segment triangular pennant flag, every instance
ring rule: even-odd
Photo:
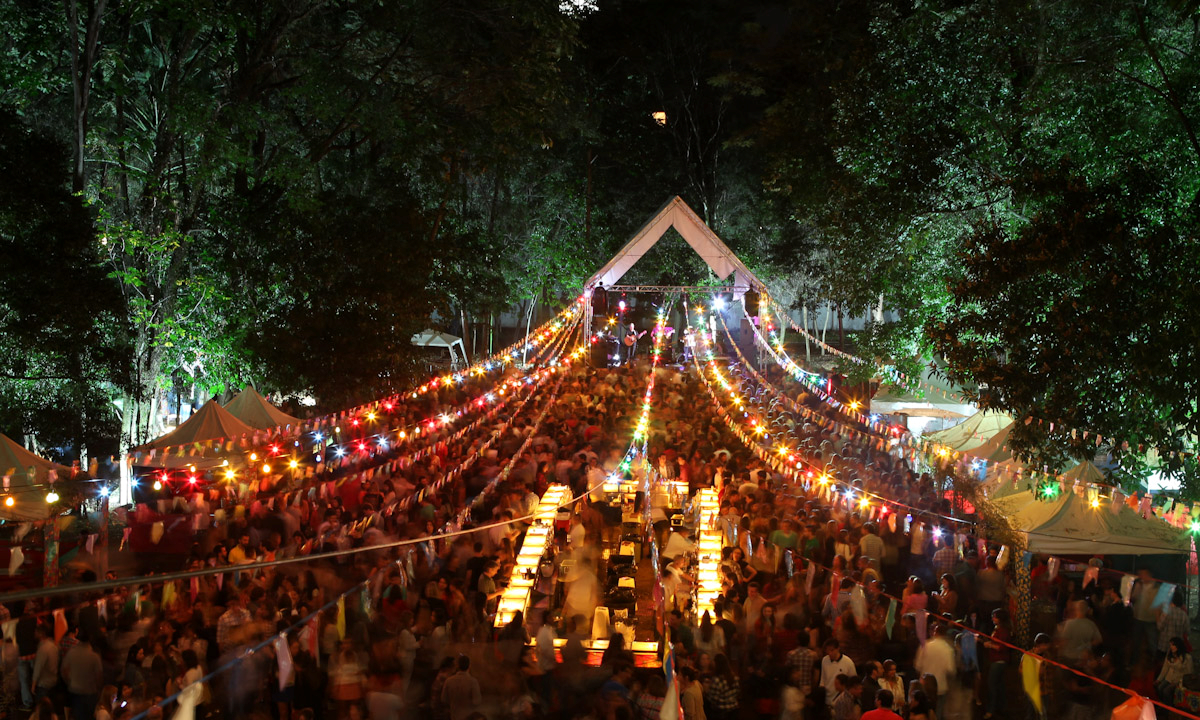
[[[294,664],[286,636],[282,633],[275,638],[274,645],[278,666],[278,674],[279,688],[280,692],[284,691],[287,686],[291,682],[294,670]]]
[[[1022,686],[1039,715],[1042,711],[1042,700],[1039,675],[1041,661],[1032,655],[1024,654],[1020,666],[1020,671]]]
[[[65,610],[60,608],[53,611],[54,625],[54,635],[56,644],[61,642],[68,630],[68,624],[65,615]]]

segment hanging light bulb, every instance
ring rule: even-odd
[[[49,504],[53,504],[59,500],[59,495],[52,489],[46,496],[46,502]]]
[[[162,489],[162,485],[161,481],[157,480],[153,483],[153,486],[152,486],[155,491],[159,491]]]

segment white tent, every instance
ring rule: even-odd
[[[920,429],[931,421],[912,423],[911,418],[930,418],[945,421],[966,418],[977,413],[978,408],[969,402],[949,397],[960,394],[961,389],[949,383],[934,371],[934,364],[930,363],[923,368],[920,380],[922,389],[920,393],[886,383],[881,385],[870,402],[870,413],[884,415],[903,415],[910,418],[909,426],[914,433],[920,434]]]
[[[1094,508],[1076,493],[1069,490],[1052,499],[1038,499],[1033,490],[1024,490],[1002,498],[993,500],[998,510],[1003,513],[1014,529],[1026,534],[1029,549],[1036,553],[1063,555],[1116,554],[1127,555],[1164,554],[1186,554],[1189,550],[1189,543],[1183,534],[1157,519],[1144,519],[1123,505],[1115,515],[1107,502],[1102,502],[1099,508]]]
[[[1031,489],[1031,479],[1022,473],[1026,466],[1014,459],[1004,462],[988,464],[982,492],[988,497],[995,500]]]
[[[974,414],[958,424],[940,431],[924,434],[923,438],[961,452],[969,451],[985,443],[1013,422],[1011,416],[999,411],[984,410]]]
[[[420,333],[413,335],[411,339],[412,344],[420,347],[447,348],[450,353],[452,365],[456,367],[461,363],[465,364],[469,361],[461,338],[439,331],[428,329]],[[461,360],[455,352],[456,346],[461,354]]]
[[[610,286],[615,284],[648,252],[653,248],[669,228],[674,228],[710,268],[718,280],[724,280],[733,274],[733,285],[743,292],[748,289],[765,287],[725,244],[680,197],[676,196],[665,203],[648,222],[639,229],[620,251],[587,281],[585,288],[590,289],[599,284]]]
[[[300,420],[284,413],[272,405],[251,386],[247,386],[226,405],[225,409],[236,418],[255,429],[265,429],[285,425],[298,425]]]
[[[1067,485],[1071,485],[1077,481],[1081,484],[1112,484],[1104,472],[1091,462],[1085,461],[1062,473],[1061,477],[1065,480]]]
[[[1014,454],[1008,446],[1007,439],[1014,425],[1009,424],[984,442],[967,451],[968,454],[986,461],[990,464],[1014,462]]]
[[[15,504],[11,507],[0,503],[0,518],[22,521],[44,519],[49,516],[50,507],[45,501],[46,488],[36,488],[48,484],[50,473],[54,472],[59,481],[65,481],[71,478],[73,470],[34,454],[5,435],[0,434],[0,471],[6,478],[6,495],[10,492]]]

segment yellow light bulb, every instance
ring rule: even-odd
[[[298,461],[294,459],[293,459],[289,461],[289,468],[294,469],[298,468]]]
[[[264,463],[262,466],[262,472],[265,474],[270,473],[271,469],[269,464]]]
[[[15,504],[15,499],[11,496],[6,497],[4,502],[7,507],[13,507]]]
[[[232,480],[236,479],[236,472],[231,469],[226,471],[225,476],[227,480]]]
[[[257,461],[258,458],[257,453],[252,452],[250,455],[250,461],[253,462]]]

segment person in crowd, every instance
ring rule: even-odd
[[[1170,703],[1174,703],[1175,689],[1181,685],[1184,678],[1193,673],[1193,660],[1187,649],[1186,641],[1182,637],[1176,636],[1169,641],[1168,648],[1162,667],[1156,679],[1155,688],[1159,697]]]
[[[875,695],[875,707],[861,715],[860,720],[901,720],[899,715],[894,711],[895,703],[895,698],[890,690],[882,689]]]
[[[840,674],[849,677],[858,675],[853,660],[841,653],[839,641],[831,638],[824,643],[825,656],[821,659],[819,681],[826,691],[827,702],[832,703],[839,691],[836,685],[836,679]]]
[[[461,654],[456,661],[457,672],[444,681],[440,696],[441,702],[448,708],[450,720],[465,720],[482,704],[482,699],[479,681],[470,674],[471,658]]]
[[[329,461],[307,476],[269,475],[253,485],[204,488],[184,503],[197,517],[196,546],[184,566],[214,573],[172,582],[133,577],[125,588],[71,607],[65,598],[5,609],[16,622],[2,661],[10,708],[23,698],[52,714],[65,707],[57,687],[61,676],[71,718],[159,716],[275,714],[277,719],[416,716],[455,720],[501,711],[516,717],[657,718],[669,696],[662,673],[639,666],[654,656],[640,644],[669,635],[674,646],[678,700],[686,718],[782,717],[788,720],[969,720],[947,697],[956,692],[970,709],[970,671],[979,670],[983,718],[1014,718],[1015,659],[1008,605],[1015,588],[1010,567],[997,562],[1000,544],[969,534],[942,538],[933,531],[957,510],[939,492],[945,478],[922,473],[863,426],[856,426],[778,368],[760,371],[789,394],[773,408],[742,368],[728,370],[771,427],[770,438],[742,444],[697,375],[660,371],[650,404],[645,453],[628,449],[643,406],[650,363],[612,369],[573,368],[552,374],[537,393],[517,368],[504,369],[505,394],[478,376],[426,388],[390,410],[409,435],[386,449],[341,419],[345,465]],[[1156,602],[1161,585],[1144,572],[1127,608],[1112,577],[1074,588],[1041,572],[1036,580],[1059,626],[1059,653],[1041,637],[1036,650],[1123,685],[1122,636],[1164,655],[1156,676],[1161,694],[1172,693],[1189,671],[1183,599]],[[627,610],[614,604],[616,542],[646,542],[669,527],[681,511],[685,527],[668,533],[669,561],[652,569],[653,551],[637,553],[637,604]],[[1037,678],[1048,706],[1097,717],[1124,699],[1062,675],[1043,662]],[[556,482],[583,499],[562,509],[535,574],[515,572],[540,497]],[[832,497],[779,470],[753,448],[786,444],[871,508]],[[708,559],[690,495],[711,487],[717,493],[719,554]],[[638,502],[603,488],[613,474],[636,486],[675,475],[680,507],[654,507],[676,492],[645,492]],[[661,630],[647,609],[662,566],[670,597]],[[695,590],[712,576],[722,583],[711,610],[697,612]],[[279,566],[240,565],[257,557],[302,560]],[[514,612],[509,583],[529,601]],[[593,637],[609,640],[606,652],[589,651]],[[881,496],[897,502],[884,513],[873,505]],[[979,665],[969,663],[970,638],[977,642]],[[634,645],[625,642],[629,619],[636,625]]]

